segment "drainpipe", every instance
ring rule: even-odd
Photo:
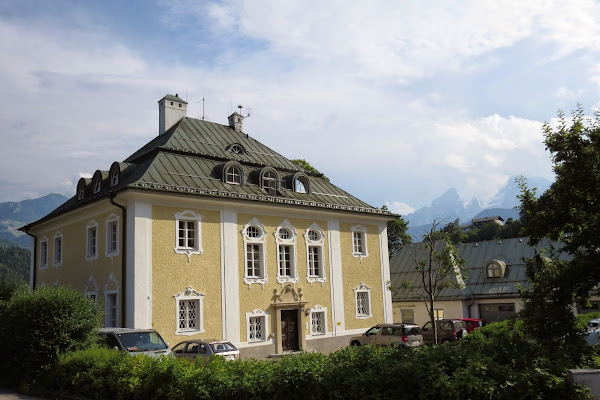
[[[475,303],[474,295],[472,293],[471,298],[471,304],[468,305],[468,318],[472,318],[471,312],[471,308]]]
[[[32,278],[31,289],[35,291],[36,285],[36,270],[37,248],[37,236],[30,233],[29,234],[29,230],[26,230],[25,233],[30,236],[34,239],[33,248],[33,249],[32,272],[31,270]]]
[[[122,278],[121,287],[122,287],[121,294],[121,326],[126,328],[126,282],[126,248],[127,250],[126,241],[127,213],[125,207],[115,202],[114,199],[116,196],[115,192],[110,192],[109,197],[110,203],[122,210],[122,237],[121,256],[122,270],[121,274]]]

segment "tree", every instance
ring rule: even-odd
[[[291,161],[295,164],[307,171],[323,175],[321,177],[328,182],[330,181],[328,177],[327,177],[319,171],[304,159],[292,159]]]
[[[441,231],[442,232],[447,234],[452,242],[453,243],[460,243],[465,241],[468,237],[467,233],[463,231],[460,225],[459,219],[456,220],[447,224]]]
[[[388,221],[387,226],[388,247],[390,260],[405,244],[412,242],[412,238],[407,232],[408,224],[401,216],[397,216],[394,220]],[[385,204],[380,208],[383,210],[388,210],[387,206]]]
[[[447,233],[439,231],[439,226],[444,220],[436,219],[432,224],[431,228],[424,236],[423,241],[419,244],[422,246],[419,252],[408,251],[415,264],[415,268],[419,273],[423,287],[425,305],[433,328],[435,343],[438,343],[437,330],[435,319],[435,302],[443,290],[447,288],[454,287],[462,289],[465,287],[462,273],[465,262],[458,254],[458,249],[454,246]],[[408,284],[404,288],[410,288]]]
[[[562,247],[552,248],[545,253],[538,252],[534,258],[528,261],[527,272],[530,287],[522,292],[526,302],[523,316],[531,322],[533,335],[550,343],[559,343],[571,334],[574,318],[571,308],[574,304],[586,304],[591,291],[596,291],[600,281],[600,114],[596,113],[594,119],[585,117],[583,108],[579,104],[570,121],[559,111],[559,125],[553,129],[547,122],[543,127],[546,149],[550,152],[556,180],[547,191],[537,198],[535,188],[529,188],[525,179],[521,178],[519,182],[521,189],[521,212],[524,223],[523,232],[530,237],[529,245],[537,245],[544,237],[560,243]],[[570,261],[562,262],[557,259],[558,252],[566,252],[570,257]]]

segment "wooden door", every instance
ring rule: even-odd
[[[298,310],[281,310],[281,333],[282,347],[284,351],[299,350],[298,339]]]

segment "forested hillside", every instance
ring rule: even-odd
[[[14,285],[29,282],[30,264],[30,251],[21,247],[11,244],[6,240],[0,239],[0,284]]]

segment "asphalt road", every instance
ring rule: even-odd
[[[0,400],[38,400],[42,399],[38,397],[34,397],[21,394],[5,389],[0,389]]]

